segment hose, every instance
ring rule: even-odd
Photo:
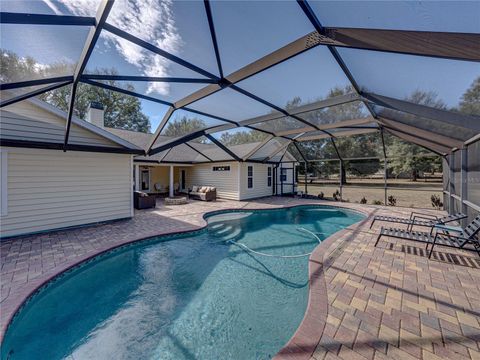
[[[256,251],[243,244],[235,242],[236,241],[230,240],[226,242],[236,245],[241,248],[252,253],[262,256],[280,258],[298,258],[307,256],[311,255],[312,252],[302,254],[294,255],[279,255],[269,254],[261,252]],[[314,233],[304,228],[295,228],[299,231],[303,231],[308,233],[315,237],[316,240],[320,243],[321,243],[321,241],[319,237]]]

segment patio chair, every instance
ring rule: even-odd
[[[370,230],[375,222],[376,221],[395,223],[399,223],[408,225],[407,230],[412,230],[413,226],[421,226],[433,228],[436,225],[446,224],[450,222],[457,221],[463,219],[468,216],[462,213],[458,213],[440,217],[433,215],[416,212],[412,212],[409,218],[396,217],[388,216],[375,216],[371,223]]]
[[[165,187],[160,183],[155,183],[154,186],[156,192],[160,194],[168,193],[168,191],[166,187]]]
[[[435,245],[446,246],[464,250],[476,251],[480,257],[480,240],[479,236],[480,228],[480,215],[477,215],[471,223],[464,228],[438,224],[433,226],[437,230],[434,235],[430,232],[408,231],[408,230],[392,228],[386,228],[382,227],[375,243],[376,247],[382,236],[386,236],[408,240],[416,241],[426,243],[426,252],[430,244],[431,248],[428,257],[431,257]]]

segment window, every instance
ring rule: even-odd
[[[214,166],[213,169],[213,171],[230,171],[230,166]]]
[[[8,182],[7,173],[8,169],[7,164],[7,151],[0,151],[0,189],[1,193],[0,204],[1,209],[0,210],[0,216],[7,216],[7,208],[8,204],[7,199]]]
[[[247,169],[247,187],[248,189],[252,189],[253,187],[253,166],[248,166]]]
[[[287,180],[287,170],[286,168],[282,168],[281,171],[281,176],[280,181],[282,182],[286,182]]]
[[[269,167],[267,169],[267,186],[270,187],[272,186],[272,169],[273,168]]]

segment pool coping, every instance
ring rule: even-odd
[[[275,356],[273,360],[303,360],[311,359],[321,339],[326,324],[328,313],[328,298],[327,287],[324,275],[326,256],[337,240],[350,233],[353,233],[370,221],[373,213],[373,209],[354,209],[347,207],[334,205],[337,207],[361,213],[365,218],[331,235],[320,243],[313,251],[309,259],[309,294],[307,308],[300,324],[295,332],[290,339]]]
[[[99,248],[97,252],[79,257],[77,261],[48,275],[25,294],[20,299],[0,330],[0,347],[3,343],[4,338],[12,323],[26,305],[43,289],[70,272],[112,251],[157,237],[179,236],[204,230],[208,225],[207,218],[222,213],[231,212],[265,211],[308,206],[324,206],[344,209],[366,215],[364,219],[333,234],[319,244],[313,251],[309,259],[309,272],[308,277],[309,291],[307,308],[301,323],[291,338],[279,351],[275,356],[275,360],[294,359],[310,359],[321,338],[326,322],[328,310],[328,298],[323,269],[323,259],[331,246],[341,236],[360,227],[369,220],[373,209],[369,208],[361,209],[334,204],[322,203],[313,200],[300,204],[285,204],[272,207],[245,208],[227,208],[205,212],[201,217],[204,222],[203,226],[196,226],[190,229],[173,232],[160,232],[155,235],[150,235],[132,239],[120,244],[113,244]]]

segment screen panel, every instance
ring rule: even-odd
[[[467,158],[467,185],[467,200],[479,206],[480,206],[480,140],[468,145],[467,150],[468,151]]]
[[[299,106],[330,97],[345,89],[349,89],[350,83],[337,63],[329,51],[327,47],[320,46],[311,49],[286,61],[238,83],[238,86],[274,104],[279,107],[289,110]]]
[[[361,121],[369,118],[370,114],[364,103],[359,101],[356,101],[348,103],[329,107],[300,114],[297,115],[308,122],[318,126],[337,123],[348,120],[357,120]],[[341,95],[348,93],[348,89],[345,90],[335,91],[334,96]]]
[[[75,67],[83,49],[89,30],[89,26],[32,25],[22,24],[0,24],[1,60],[1,82],[6,83],[63,76],[73,75]]]
[[[374,111],[378,116],[404,124],[445,136],[447,137],[464,141],[476,135],[476,131],[464,127],[460,125],[455,125],[430,119],[391,109],[377,105],[373,105]]]
[[[206,78],[198,73],[137,45],[107,31],[102,31],[88,62],[84,73],[97,75],[100,74],[134,76],[165,77],[193,78]],[[150,93],[157,93],[164,96],[168,88],[168,84],[164,83],[157,83]]]
[[[324,139],[322,139],[307,141],[302,141],[297,143],[298,146],[303,155],[309,160],[335,159],[338,159],[338,156],[332,142],[329,137]]]
[[[187,61],[217,76],[219,75],[205,9],[203,1],[146,1],[116,0],[107,20],[107,22],[139,38]]]
[[[308,1],[324,27],[349,27],[385,29],[392,29],[447,32],[463,32],[480,33],[480,24],[477,17],[480,12],[480,3],[473,1],[419,1],[415,2],[407,1]]]
[[[4,12],[27,13],[53,15],[67,15],[88,16],[95,17],[98,8],[101,2],[100,0],[78,1],[65,0],[49,1],[27,0],[5,0],[1,2],[1,11]]]
[[[296,3],[291,1],[278,1],[274,2],[264,1],[211,1],[213,19],[215,24],[220,53],[225,75],[227,75],[260,58],[305,35],[315,30]]]
[[[202,130],[216,126],[225,124],[225,122],[217,119],[181,109],[173,112],[165,126],[161,132],[161,135],[165,136],[174,137],[178,137],[187,135],[199,130]]]
[[[429,57],[409,55],[355,49],[337,48],[340,54],[363,91],[369,92],[436,108],[462,112],[465,105],[459,106],[462,98],[472,86],[475,80],[480,77],[480,68],[476,62],[459,61]]]
[[[226,88],[191,104],[187,107],[213,115],[225,118],[230,120],[237,121],[243,120],[270,113],[273,109],[238,92],[228,88]]]

